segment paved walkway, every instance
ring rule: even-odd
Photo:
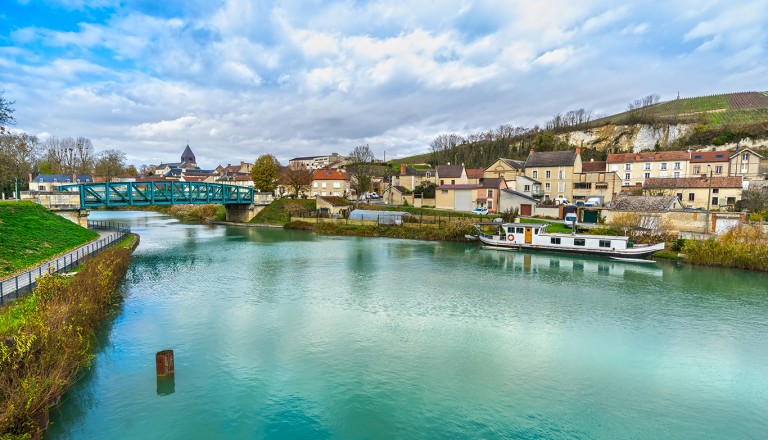
[[[75,267],[88,257],[97,253],[123,238],[129,232],[119,231],[95,231],[99,233],[100,237],[96,240],[58,257],[50,260],[18,275],[0,281],[0,305],[4,304],[28,293],[34,288],[37,278],[46,273],[65,272]]]

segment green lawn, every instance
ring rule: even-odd
[[[249,223],[283,225],[290,221],[289,209],[294,208],[302,207],[308,212],[316,209],[316,203],[314,199],[301,199],[281,198],[275,200],[252,219]]]
[[[99,234],[81,227],[33,202],[0,202],[0,276],[7,276],[47,260],[55,256],[75,248],[96,238]]]

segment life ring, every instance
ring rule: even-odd
[[[515,239],[514,235],[512,234],[508,234],[507,236],[507,240],[510,241],[514,241]]]

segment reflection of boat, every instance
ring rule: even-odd
[[[473,235],[465,234],[465,239],[472,241],[474,241],[478,240],[478,236],[477,235]]]
[[[611,236],[584,234],[573,234],[551,233],[546,232],[547,225],[535,223],[509,223],[497,224],[490,223],[491,226],[497,229],[496,233],[487,234],[480,231],[477,237],[486,246],[496,248],[550,251],[611,257],[619,259],[643,259],[660,250],[664,250],[664,242],[650,245],[635,245],[625,236]]]

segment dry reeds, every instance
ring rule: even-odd
[[[768,271],[768,233],[763,232],[761,225],[754,225],[742,224],[717,237],[702,241],[692,241],[687,243],[683,249],[687,261],[693,264],[713,266],[719,266],[764,271]]]

